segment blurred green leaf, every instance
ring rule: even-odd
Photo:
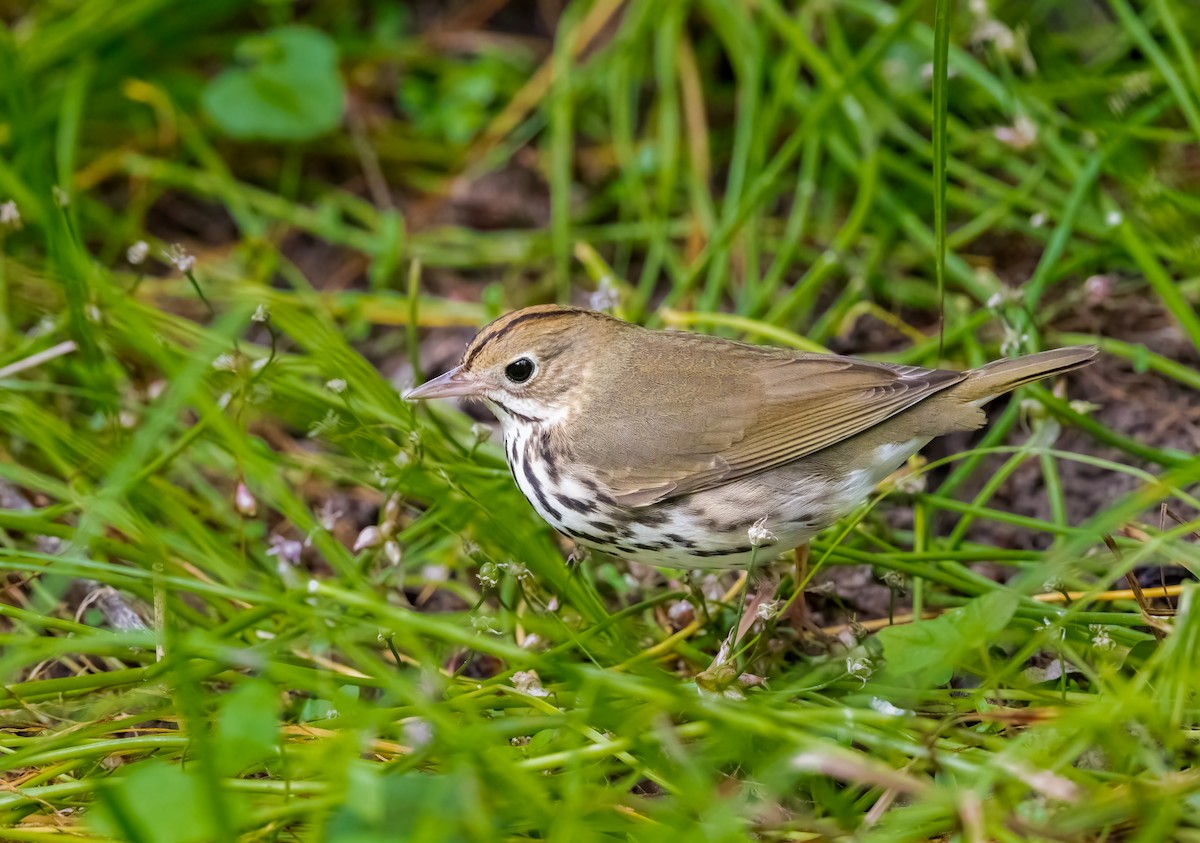
[[[912,675],[919,684],[940,685],[949,681],[955,666],[967,653],[986,643],[1004,629],[1015,611],[1018,601],[1016,593],[1003,590],[996,590],[938,618],[922,622],[883,628],[877,636],[884,648],[888,672],[897,675]]]
[[[460,774],[434,775],[416,772],[398,776],[382,776],[360,764],[351,770],[350,783],[354,796],[346,801],[330,820],[325,839],[333,843],[383,843],[396,840],[436,840],[448,843],[468,839],[466,812],[471,811],[470,782]]]
[[[447,140],[457,144],[465,143],[486,125],[495,111],[515,93],[524,82],[528,73],[527,65],[518,54],[486,53],[471,61],[444,64],[437,68],[437,73],[419,71],[411,73],[402,80],[396,92],[397,106],[408,115],[419,133]]]
[[[154,760],[133,765],[124,773],[113,778],[107,786],[99,790],[99,799],[95,809],[87,814],[89,822],[100,832],[109,836],[134,843],[203,843],[219,839],[219,826],[211,815],[199,780],[179,766]],[[236,821],[231,818],[226,821],[228,826],[236,825]]]
[[[225,71],[209,84],[203,93],[203,104],[207,113],[226,135],[244,140],[304,141],[334,130],[340,122],[345,95],[344,87],[338,71],[338,48],[330,38],[317,30],[298,26],[279,28],[265,35],[247,39],[239,45],[238,54],[250,66]]]
[[[217,768],[222,775],[236,775],[252,765],[270,758],[276,753],[279,741],[278,718],[279,701],[277,692],[267,681],[253,680],[233,690],[222,699],[218,712],[215,733]]]

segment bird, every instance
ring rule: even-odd
[[[546,522],[579,545],[613,556],[656,566],[687,569],[745,569],[806,544],[813,536],[855,510],[877,486],[933,438],[985,425],[984,404],[1025,384],[1082,368],[1098,354],[1094,346],[1067,347],[999,361],[962,372],[755,345],[683,331],[649,329],[593,310],[541,304],[507,313],[478,331],[455,368],[403,394],[409,400],[458,397],[482,400],[500,422],[508,465],[521,492]]]

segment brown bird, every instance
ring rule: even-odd
[[[983,404],[1026,383],[1081,368],[1097,354],[1093,347],[1064,348],[996,362],[964,373],[755,346],[691,333],[649,330],[589,310],[541,305],[510,313],[485,326],[469,345],[458,367],[406,393],[409,399],[467,396],[482,399],[501,421],[509,465],[521,491],[546,522],[581,545],[639,562],[683,568],[743,567],[797,546],[854,509],[885,478],[934,437],[983,426]]]

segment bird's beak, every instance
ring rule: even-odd
[[[476,395],[480,390],[480,385],[477,380],[459,366],[434,379],[403,393],[402,397],[407,400],[416,400]]]

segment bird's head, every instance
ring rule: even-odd
[[[550,305],[525,308],[502,316],[482,329],[467,347],[459,366],[403,395],[410,400],[452,397],[472,397],[484,400],[506,426],[513,423],[554,423],[562,420],[580,403],[605,348],[628,324],[594,311]]]

